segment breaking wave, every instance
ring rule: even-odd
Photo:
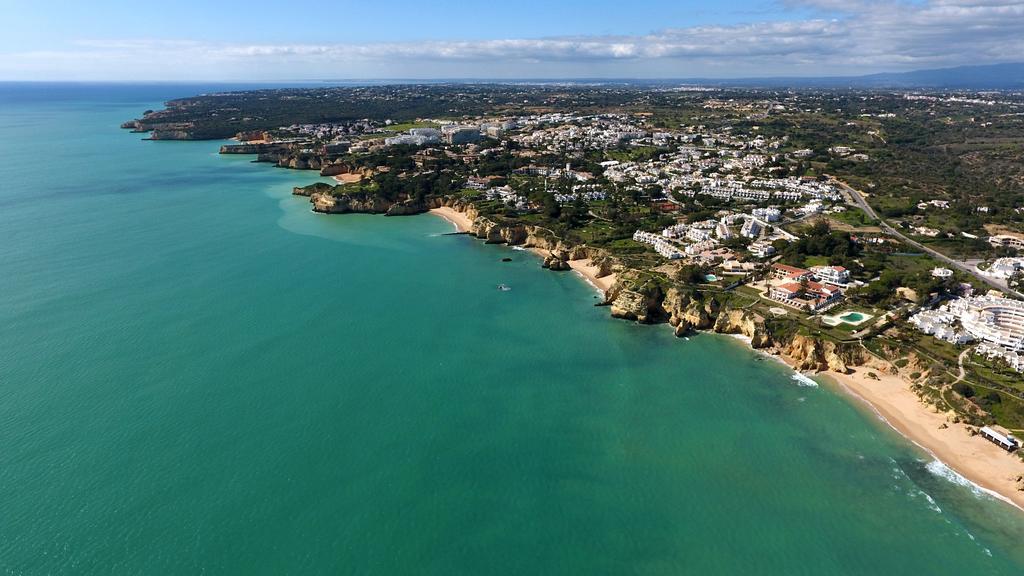
[[[801,373],[797,372],[790,378],[794,381],[800,386],[811,387],[819,387],[818,383],[809,377]]]

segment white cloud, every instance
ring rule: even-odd
[[[24,77],[28,74],[145,79],[267,78],[405,76],[473,76],[478,77],[614,75],[623,76],[664,76],[799,74],[836,74],[1016,60],[1024,56],[1024,2],[997,0],[932,0],[917,4],[893,0],[794,0],[794,4],[838,14],[836,18],[667,29],[639,36],[598,36],[521,39],[464,40],[354,44],[225,44],[212,42],[152,40],[79,41],[73,50],[0,54],[0,77]]]

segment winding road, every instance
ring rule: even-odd
[[[887,234],[897,238],[907,244],[916,248],[957,269],[977,278],[986,284],[1008,295],[1018,298],[1024,298],[1024,294],[1011,289],[992,279],[979,274],[971,266],[947,256],[912,239],[901,233],[879,216],[858,191],[843,182],[833,178],[832,181],[848,194],[855,204],[873,219],[879,222],[879,227]]]

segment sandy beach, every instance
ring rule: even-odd
[[[458,231],[463,232],[467,232],[471,229],[472,222],[466,215],[449,207],[441,207],[439,208],[434,208],[429,210],[430,213],[441,217],[455,225]]]
[[[599,268],[588,259],[568,261],[570,267],[586,279],[591,284],[598,288],[603,292],[607,292],[616,281],[616,275],[612,274],[598,278]]]
[[[361,174],[353,173],[346,173],[333,176],[333,179],[340,184],[346,184],[359,182],[363,178]]]
[[[893,428],[965,478],[987,490],[997,494],[1024,510],[1024,492],[1017,490],[1015,479],[1024,473],[1024,462],[978,436],[971,436],[966,425],[948,422],[945,414],[922,402],[910,389],[909,384],[897,375],[882,374],[876,371],[877,380],[867,377],[869,369],[858,368],[850,374],[826,373],[821,374],[870,407]]]

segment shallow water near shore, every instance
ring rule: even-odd
[[[116,126],[163,101],[218,87],[0,85],[0,418],[0,568],[11,574],[314,573],[373,574],[1019,574],[1024,572],[1024,514],[960,482],[830,386],[812,387],[730,338],[707,335],[675,340],[668,329],[613,321],[578,275],[541,270],[534,255],[455,236],[440,217],[315,216],[290,190],[317,177],[217,155],[217,142],[145,142]]]

